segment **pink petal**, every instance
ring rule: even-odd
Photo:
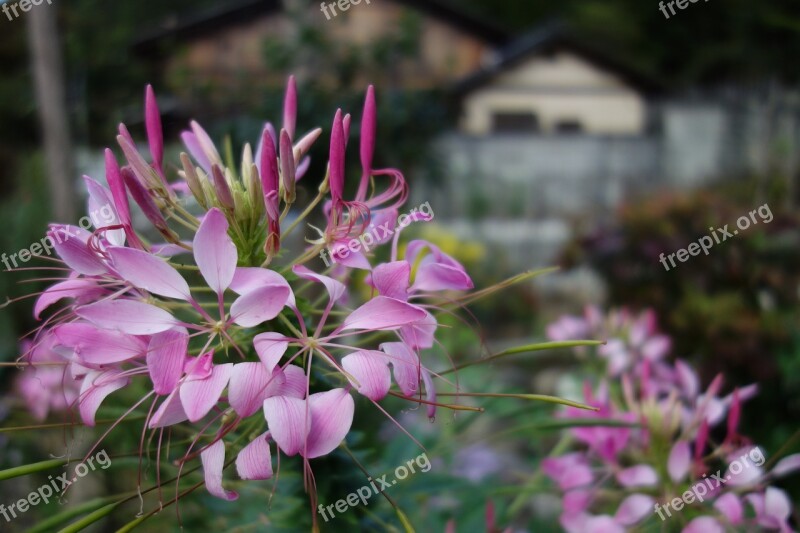
[[[562,508],[565,513],[574,514],[581,513],[588,508],[592,498],[592,493],[587,490],[575,489],[577,490],[572,490],[563,495]]]
[[[234,365],[230,380],[228,396],[228,400],[231,406],[241,418],[246,418],[252,415],[262,407],[265,399],[273,395],[286,380],[281,370],[267,371],[263,364],[255,362],[245,362]]]
[[[377,232],[375,243],[377,244],[384,244],[392,240],[397,226],[397,221],[399,217],[399,213],[397,209],[389,207],[372,213],[370,228],[371,227],[388,229],[392,230],[389,232],[382,230]]]
[[[237,457],[236,462],[237,473],[241,479],[248,480],[261,480],[270,479],[273,474],[270,449],[268,441],[269,432],[265,432],[257,437],[240,451]]]
[[[547,458],[542,461],[541,468],[543,473],[557,483],[562,491],[565,491],[590,484],[594,478],[583,454],[576,452],[564,456]]]
[[[406,344],[399,342],[393,342],[380,344],[380,349],[387,354],[388,361],[392,366],[395,381],[403,394],[406,396],[413,396],[418,390],[422,372],[421,364],[419,358]]]
[[[203,418],[217,403],[223,391],[228,384],[233,368],[233,364],[228,363],[214,366],[211,375],[204,379],[188,379],[179,387],[181,402],[190,422],[195,422]]]
[[[108,190],[95,180],[87,176],[82,177],[87,187],[88,196],[88,211],[91,221],[97,229],[120,225],[120,221],[114,208],[114,203],[111,194]],[[117,245],[123,245],[125,241],[125,232],[122,228],[104,232],[103,235],[110,243]]]
[[[190,126],[200,148],[212,165],[215,164],[222,164],[220,156],[212,140],[205,130],[195,121],[191,121]]]
[[[671,479],[675,482],[682,481],[689,472],[691,461],[691,453],[689,443],[685,441],[678,441],[673,447],[670,452],[668,460],[667,469]]]
[[[222,294],[232,281],[238,259],[236,246],[228,235],[228,223],[225,217],[219,209],[213,207],[205,216],[194,238],[193,245],[195,259],[201,273],[209,286],[218,294]]]
[[[425,259],[418,269],[411,290],[416,291],[466,290],[472,289],[474,285],[470,277],[461,269],[449,265],[434,263],[425,264]]]
[[[352,384],[363,395],[375,401],[379,401],[387,395],[391,385],[391,377],[385,356],[382,352],[365,350],[346,355],[341,362],[345,371],[358,381]]]
[[[632,494],[623,500],[616,512],[614,518],[617,523],[628,526],[632,526],[653,512],[655,500],[652,497],[641,494]]]
[[[131,248],[119,247],[111,247],[107,250],[111,257],[114,268],[124,280],[136,287],[161,296],[188,301],[190,297],[189,286],[183,277],[171,266],[165,261],[155,256],[143,251]]]
[[[668,354],[671,348],[672,342],[670,338],[664,335],[659,335],[649,338],[640,349],[643,357],[652,361],[660,360]]]
[[[185,131],[181,133],[181,138],[189,152],[198,164],[199,166],[203,168],[206,173],[210,175],[211,171],[211,163],[201,147],[196,135],[190,131]]]
[[[292,269],[295,274],[304,279],[321,283],[325,286],[329,294],[330,302],[334,303],[341,299],[345,295],[346,289],[342,283],[327,276],[317,274],[302,265],[295,265]]]
[[[764,497],[764,514],[780,523],[785,523],[791,514],[792,508],[788,495],[783,490],[773,487],[767,487]]]
[[[153,335],[151,338],[146,359],[149,373],[154,386],[154,391],[160,395],[170,394],[175,390],[183,373],[183,368],[188,352],[189,337],[187,331],[181,328],[167,331]]]
[[[371,277],[371,283],[378,291],[381,295],[403,301],[407,301],[410,275],[410,265],[405,261],[396,261],[378,265],[373,271]]]
[[[245,327],[253,327],[275,318],[282,310],[290,293],[287,287],[280,285],[269,285],[255,290],[239,297],[231,306],[231,317],[236,324]]]
[[[333,262],[350,268],[354,268],[364,270],[371,270],[371,266],[367,258],[362,251],[353,252],[348,246],[352,239],[345,239],[336,242],[330,245],[329,250]]]
[[[658,476],[655,470],[651,467],[647,465],[636,465],[617,472],[616,477],[619,483],[626,488],[634,487],[655,486],[658,482]]]
[[[397,329],[404,325],[426,318],[426,312],[422,309],[398,300],[382,296],[377,296],[352,312],[343,322],[341,330],[363,329],[368,330],[388,330]]]
[[[91,280],[81,279],[70,279],[51,286],[42,293],[37,300],[34,311],[34,317],[39,320],[42,312],[50,306],[64,298],[74,298],[80,301],[91,299],[103,294],[104,290]]]
[[[98,275],[106,273],[107,269],[96,253],[89,249],[88,242],[91,236],[88,232],[79,227],[68,225],[53,225],[47,235],[51,240],[56,252],[66,265],[79,274],[90,275]]]
[[[311,159],[307,156],[301,160],[296,168],[295,173],[295,178],[298,182],[307,172],[310,167]]]
[[[800,469],[800,454],[795,454],[782,458],[771,470],[773,476],[777,477],[781,477]]]
[[[616,522],[612,517],[604,515],[589,517],[582,528],[582,533],[625,533],[625,528]]]
[[[113,329],[133,335],[148,335],[165,331],[177,325],[177,321],[169,312],[149,304],[133,300],[107,300],[77,308],[75,312],[78,316],[106,329]]]
[[[302,368],[295,365],[288,365],[283,370],[284,376],[286,380],[275,392],[275,396],[284,396],[301,399],[305,398],[308,384],[308,380]]]
[[[270,372],[274,369],[288,348],[289,340],[281,334],[274,332],[268,332],[257,335],[253,340],[254,348],[267,371]]]
[[[677,380],[687,398],[694,399],[699,393],[700,387],[700,383],[697,375],[691,367],[687,363],[679,359],[675,361],[675,367]]]
[[[733,493],[726,493],[717,499],[714,504],[714,508],[718,510],[727,520],[732,525],[738,525],[742,523],[744,511],[742,504],[738,496]]]
[[[187,358],[184,367],[184,371],[190,379],[205,379],[209,377],[213,370],[213,358],[214,352],[210,351],[193,358]]]
[[[225,446],[223,440],[218,440],[200,453],[206,488],[209,493],[219,498],[230,501],[238,499],[238,494],[234,491],[228,491],[223,488],[222,483],[223,470],[225,461]]]
[[[114,370],[110,370],[103,372],[89,372],[85,377],[81,387],[79,403],[79,409],[82,421],[86,425],[92,427],[95,425],[95,415],[100,405],[108,395],[117,390],[124,387],[130,383],[130,379],[125,377],[117,377],[120,371]]]
[[[111,149],[105,148],[105,161],[106,177],[113,200],[115,209],[123,225],[131,225],[131,220],[129,204],[126,190],[120,173],[120,169],[116,159]]]
[[[144,355],[147,347],[145,340],[118,332],[99,329],[91,324],[81,323],[70,323],[57,326],[52,330],[59,344],[74,350],[76,356],[81,362],[93,365],[104,365],[124,362]]]
[[[178,389],[169,394],[166,398],[160,405],[149,422],[148,427],[151,429],[170,426],[187,420],[188,418],[181,402]]]
[[[294,295],[289,284],[283,276],[276,272],[265,268],[249,267],[241,267],[236,268],[234,276],[229,288],[233,291],[240,295],[248,293],[256,289],[269,285],[279,285],[284,286],[290,290],[287,300],[288,307],[296,308]]]
[[[292,456],[304,449],[305,442],[310,430],[310,416],[306,409],[306,401],[300,399],[283,396],[274,396],[264,400],[264,413],[272,437],[280,449],[288,456]]]
[[[701,516],[690,521],[686,527],[682,529],[682,533],[725,533],[725,529],[716,519],[706,516]]]
[[[352,396],[344,389],[339,388],[324,392],[313,394],[308,398],[309,408],[311,412],[311,431],[308,437],[308,441],[306,457],[310,459],[326,455],[335,449],[344,439],[351,427],[354,413],[354,402]]]
[[[435,339],[435,335],[438,325],[436,318],[426,310],[426,316],[424,319],[402,327],[399,333],[402,340],[412,349],[425,349],[430,348],[434,345]]]

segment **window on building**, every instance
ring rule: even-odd
[[[566,119],[557,121],[554,128],[556,133],[565,135],[581,133],[585,130],[584,129],[580,121],[576,119]]]
[[[539,131],[539,121],[537,115],[532,112],[495,112],[492,117],[492,128],[494,132],[503,133],[516,133],[525,132],[530,133]]]

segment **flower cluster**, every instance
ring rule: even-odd
[[[722,532],[730,529],[748,531],[759,528],[790,531],[791,504],[785,491],[769,485],[773,480],[800,468],[800,454],[787,456],[767,470],[764,453],[738,432],[743,403],[757,393],[755,385],[737,389],[722,397],[723,378],[719,374],[703,391],[696,371],[684,360],[667,361],[671,340],[659,332],[652,310],[636,315],[624,310],[603,315],[597,308],[588,308],[582,317],[564,316],[548,327],[548,336],[555,341],[595,336],[609,341],[594,354],[582,353],[586,358],[605,363],[599,381],[584,383],[585,402],[600,409],[595,412],[566,408],[564,417],[588,424],[570,429],[571,451],[543,460],[542,472],[556,483],[563,496],[561,524],[568,532],[621,532],[654,521],[670,520],[673,527],[687,533]]]
[[[235,466],[241,479],[266,479],[272,477],[271,446],[288,456],[301,455],[313,495],[313,477],[308,460],[328,454],[341,444],[353,422],[356,393],[376,404],[390,393],[392,375],[402,398],[426,405],[431,418],[437,407],[435,377],[421,361],[420,352],[433,346],[437,323],[430,297],[439,292],[472,289],[471,279],[459,263],[427,241],[411,241],[398,258],[400,227],[394,232],[398,211],[409,191],[399,170],[373,168],[377,109],[372,86],[367,91],[360,132],[361,176],[353,199],[346,196],[345,157],[352,117],[337,111],[332,124],[328,169],[317,196],[287,228],[284,222],[297,200],[296,183],[309,169],[308,151],[323,131],[317,128],[300,137],[296,135],[297,91],[292,77],[286,91],[282,129],[266,123],[255,152],[245,144],[239,166],[223,158],[204,129],[194,121],[181,137],[188,151],[180,155],[176,181],[165,163],[160,117],[152,87],[146,87],[145,118],[149,157],[141,153],[126,127],[120,124],[118,142],[125,159],[122,167],[110,148],[105,153],[107,186],[85,176],[90,207],[110,205],[114,214],[90,231],[71,225],[53,224],[48,233],[64,266],[65,277],[38,296],[36,318],[60,305],[40,326],[24,357],[31,363],[62,361],[62,367],[36,367],[39,376],[57,369],[51,384],[76,393],[60,396],[77,407],[83,424],[93,427],[98,409],[107,396],[140,380],[144,392],[123,417],[149,402],[145,428],[159,432],[159,447],[164,429],[187,421],[199,429],[183,460],[200,455],[208,491],[221,498],[233,500],[237,494],[222,487],[227,435],[237,430],[251,440],[236,452]],[[392,228],[390,260],[379,264],[365,253],[335,254],[341,244],[360,236],[372,223]],[[320,203],[327,222],[318,239],[292,257],[283,245],[286,236]],[[372,297],[360,305],[346,306],[354,268],[365,270]],[[138,207],[162,242],[152,243],[133,226],[132,208]],[[330,249],[337,264],[326,272],[315,272],[305,265],[325,248]],[[376,344],[374,332],[388,332],[390,342]]]

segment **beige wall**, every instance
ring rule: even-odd
[[[491,132],[493,114],[500,112],[532,112],[537,115],[542,132],[552,131],[556,123],[563,120],[578,121],[586,132],[593,134],[640,134],[645,126],[646,112],[646,102],[642,96],[615,76],[568,52],[559,52],[550,57],[536,57],[500,75],[485,86],[470,93],[465,99],[461,127],[467,133],[481,135]]]

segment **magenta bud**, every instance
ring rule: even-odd
[[[295,173],[296,171],[293,145],[289,133],[285,130],[281,130],[280,139],[280,166],[281,176],[284,192],[284,201],[287,203],[293,203],[295,199]]]
[[[335,202],[342,199],[344,186],[345,160],[345,135],[341,109],[338,109],[335,115],[332,128],[329,157],[329,176],[331,195]]]
[[[292,75],[288,78],[284,102],[283,129],[289,134],[290,138],[293,138],[295,134],[297,111],[297,92],[296,81],[294,75]]]
[[[218,200],[223,207],[230,210],[235,210],[235,203],[228,183],[220,166],[215,163],[212,167],[212,175],[214,187]]]

